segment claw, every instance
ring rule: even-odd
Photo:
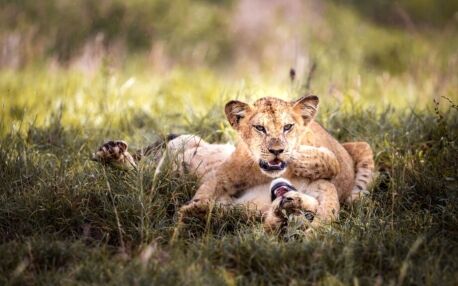
[[[112,140],[105,143],[99,147],[97,152],[93,153],[90,159],[97,162],[110,165],[116,168],[130,170],[136,168],[136,164],[133,158],[127,151],[128,146],[126,142],[122,141],[112,141]]]

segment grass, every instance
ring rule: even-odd
[[[345,207],[339,220],[309,238],[292,229],[280,238],[265,234],[257,220],[238,208],[226,213],[218,209],[208,221],[191,221],[174,236],[177,226],[177,208],[190,198],[197,185],[196,178],[178,176],[168,169],[153,183],[152,176],[155,162],[144,162],[138,172],[126,173],[104,168],[88,160],[90,153],[106,138],[132,138],[133,142],[146,143],[145,129],[153,136],[160,136],[162,129],[132,117],[115,129],[110,126],[90,127],[68,127],[62,124],[62,116],[58,114],[51,116],[46,127],[30,126],[26,133],[15,129],[0,139],[0,167],[2,175],[0,190],[0,283],[23,284],[171,284],[333,284],[454,285],[458,280],[457,190],[458,148],[456,144],[458,120],[456,106],[445,111],[427,112],[402,112],[387,108],[381,113],[362,108],[336,114],[324,110],[319,117],[340,141],[360,139],[369,141],[375,150],[380,176],[368,199],[352,207]],[[199,122],[200,129],[185,121],[175,128],[185,132],[196,132],[213,140],[221,140],[210,127],[225,126],[223,116],[210,113],[194,119]]]
[[[413,32],[396,26],[380,26],[389,16],[371,21],[362,17],[366,5],[357,12],[336,0],[318,5],[313,1],[303,6],[304,23],[294,27],[308,64],[317,63],[310,89],[322,98],[318,120],[341,142],[365,140],[373,147],[379,176],[368,199],[352,206],[345,206],[338,221],[309,236],[292,227],[280,237],[266,234],[257,218],[242,209],[215,210],[207,220],[177,225],[177,209],[191,198],[198,184],[198,178],[177,175],[169,167],[154,181],[155,161],[142,161],[138,171],[129,173],[104,168],[89,160],[91,153],[107,139],[125,139],[135,150],[171,133],[196,133],[211,142],[234,141],[234,134],[224,119],[223,106],[227,100],[237,98],[249,100],[268,95],[291,99],[303,94],[305,77],[299,74],[292,84],[287,77],[291,62],[279,50],[282,37],[271,31],[288,29],[281,17],[298,17],[282,8],[257,33],[258,42],[243,43],[244,37],[229,31],[229,25],[237,24],[237,1],[221,1],[227,6],[218,6],[212,1],[199,1],[198,6],[183,0],[181,13],[171,1],[153,0],[145,10],[146,1],[117,1],[88,2],[76,9],[67,9],[69,1],[51,1],[48,6],[35,5],[33,1],[7,3],[9,8],[2,10],[5,34],[33,35],[21,39],[22,48],[7,50],[28,55],[16,69],[1,69],[0,75],[0,285],[98,284],[119,285],[285,284],[298,285],[458,285],[458,117],[457,113],[458,93],[457,37],[451,19],[447,29],[415,27]],[[108,52],[95,69],[85,72],[67,64],[96,33],[105,31],[106,45],[125,40],[126,54],[113,61]],[[161,57],[174,63],[165,71],[151,65],[141,50],[150,48],[157,40],[167,52]],[[68,21],[70,29],[53,30],[40,14],[54,14],[50,22]],[[89,5],[95,5],[94,20],[77,25],[72,23],[88,16]],[[413,20],[431,17],[430,9],[423,8]],[[115,11],[123,21],[107,21]],[[63,64],[56,67],[49,56],[62,59]],[[160,16],[160,21],[153,17],[137,17],[146,13]],[[141,38],[154,30],[154,38]],[[259,52],[251,53],[251,46],[259,48]],[[403,6],[417,2],[401,1]],[[201,57],[202,46],[208,55]]]

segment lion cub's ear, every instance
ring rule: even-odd
[[[249,105],[243,102],[235,100],[233,100],[228,102],[225,106],[225,113],[228,120],[230,124],[233,128],[238,129],[239,125],[241,119],[244,118],[246,113],[249,109]]]
[[[293,102],[292,101],[293,109],[294,111],[301,115],[304,121],[304,124],[308,124],[315,116],[316,115],[319,103],[319,99],[317,96],[313,95],[307,95],[309,96],[304,96],[297,100]]]

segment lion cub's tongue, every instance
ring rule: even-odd
[[[288,188],[281,186],[283,187],[279,187],[275,192],[276,197],[281,197],[290,190],[286,189]]]
[[[273,160],[268,163],[273,166],[277,166],[281,164],[281,160],[280,160],[276,158],[276,159]]]

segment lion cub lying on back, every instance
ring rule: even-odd
[[[226,115],[232,127],[238,131],[240,139],[236,148],[232,147],[222,148],[227,145],[208,144],[199,140],[200,144],[190,143],[183,150],[182,160],[190,170],[194,170],[202,175],[202,182],[191,203],[182,208],[182,213],[192,213],[211,201],[226,203],[237,203],[240,197],[250,196],[256,188],[269,192],[269,184],[273,178],[282,176],[301,186],[300,193],[305,193],[314,198],[317,203],[315,207],[316,216],[322,220],[332,220],[337,216],[340,206],[339,201],[351,201],[364,192],[372,176],[373,163],[372,152],[368,144],[364,142],[348,143],[341,145],[318,124],[314,120],[318,105],[318,96],[307,96],[293,102],[289,102],[274,98],[262,98],[251,105],[237,101],[230,101],[225,108]],[[127,144],[118,140],[118,143],[110,142],[102,146],[94,159],[119,166],[135,165],[135,160],[127,151]],[[272,202],[262,204],[257,206],[268,213]],[[251,195],[255,199],[261,196]]]

